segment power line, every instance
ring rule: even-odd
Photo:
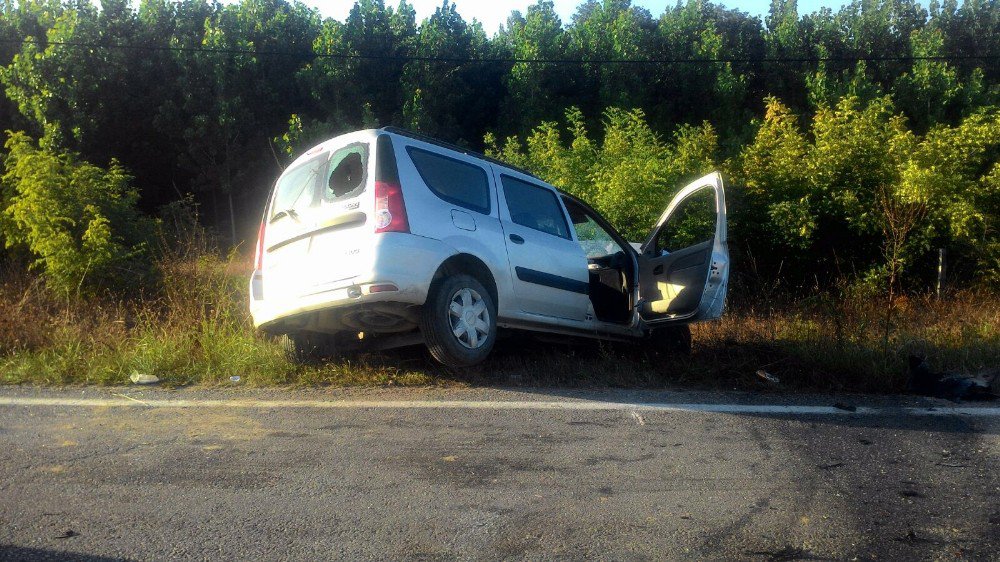
[[[370,55],[355,53],[318,53],[311,51],[285,51],[152,45],[139,45],[54,41],[40,41],[32,38],[20,39],[0,39],[2,44],[34,44],[48,46],[63,46],[94,49],[112,49],[142,51],[208,53],[233,55],[280,56],[303,58],[326,58],[346,60],[362,60],[392,62],[440,62],[462,64],[478,63],[501,64],[603,65],[696,64],[722,64],[731,63],[760,64],[783,63],[856,62],[899,62],[934,61],[999,60],[1000,55],[896,56],[810,57],[723,57],[688,59],[673,58],[639,59],[570,59],[499,57],[488,58],[379,55]]]

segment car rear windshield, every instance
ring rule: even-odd
[[[334,202],[355,197],[364,192],[367,183],[368,153],[368,145],[361,143],[354,143],[333,152],[325,152],[285,172],[277,182],[274,199],[270,215],[271,221],[288,214],[293,214],[318,205],[321,201]]]

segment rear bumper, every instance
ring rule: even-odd
[[[249,289],[249,305],[255,327],[265,329],[285,319],[310,312],[372,303],[391,302],[406,305],[422,305],[426,300],[432,278],[439,265],[457,251],[440,241],[404,233],[384,233],[376,236],[376,243],[366,252],[371,258],[359,274],[350,278],[314,285],[298,294],[277,294],[268,291],[267,270],[255,270],[251,278]],[[393,285],[398,289],[372,293],[372,286]]]

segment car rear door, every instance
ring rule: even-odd
[[[718,318],[723,310],[728,283],[729,264],[725,196],[722,178],[716,171],[691,183],[678,192],[659,219],[645,243],[640,248],[639,266],[640,318],[648,325],[662,325]]]
[[[585,320],[589,301],[588,276],[586,255],[576,240],[567,215],[556,190],[527,175],[494,166],[496,182],[501,194],[500,219],[506,245],[515,296],[520,310],[527,313],[576,320]]]
[[[349,142],[329,150],[323,150],[314,157],[289,169],[278,180],[272,202],[265,220],[264,259],[266,270],[264,282],[270,294],[285,298],[292,298],[321,291],[328,287],[358,275],[362,268],[363,253],[371,237],[371,226],[365,224],[372,213],[371,198],[367,194],[371,174],[368,142]]]

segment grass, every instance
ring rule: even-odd
[[[240,375],[240,385],[425,386],[429,385],[596,386],[651,388],[682,384],[713,388],[772,389],[754,373],[762,369],[782,380],[778,388],[791,389],[893,392],[906,390],[905,361],[909,352],[925,353],[936,368],[971,373],[999,364],[1000,356],[1000,298],[987,292],[960,292],[940,301],[929,296],[899,299],[887,340],[885,336],[885,304],[878,301],[839,300],[823,294],[766,306],[734,306],[720,321],[694,325],[694,351],[690,357],[663,357],[628,344],[605,344],[584,340],[569,344],[544,343],[517,334],[499,341],[491,359],[476,368],[455,372],[436,365],[422,348],[410,348],[308,366],[289,363],[280,344],[253,331],[245,306],[246,274],[241,260],[201,252],[185,256],[174,255],[160,265],[163,287],[153,295],[122,300],[86,300],[55,297],[36,278],[13,269],[0,276],[0,383],[52,385],[81,384],[128,385],[131,373],[154,374],[167,385],[231,385],[230,376]]]

